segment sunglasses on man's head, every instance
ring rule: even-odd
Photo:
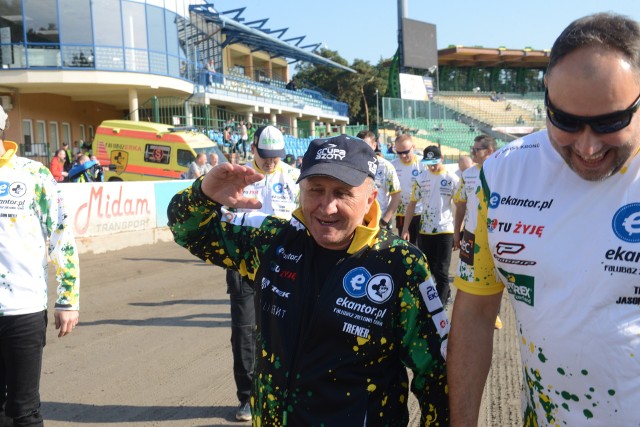
[[[412,147],[411,149],[410,149],[403,151],[397,151],[396,153],[399,155],[406,155],[410,153],[413,149]]]
[[[564,131],[573,133],[578,132],[582,129],[584,125],[589,125],[594,132],[604,134],[613,133],[622,130],[630,124],[634,114],[640,109],[640,95],[630,107],[624,110],[598,116],[586,117],[573,115],[562,111],[554,107],[548,96],[548,90],[545,90],[545,105],[547,109],[547,115],[551,123],[556,127]]]

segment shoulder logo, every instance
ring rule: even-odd
[[[366,289],[367,295],[370,300],[375,303],[383,303],[389,299],[393,291],[393,281],[390,275],[386,274],[377,274],[370,279],[367,284]]]
[[[620,208],[614,215],[612,221],[612,227],[615,234],[618,238],[626,242],[633,243],[640,243],[640,203],[631,203]]]
[[[371,274],[365,268],[361,267],[356,268],[351,270],[344,276],[343,281],[343,287],[349,296],[356,298],[359,298],[363,296],[367,293],[367,283],[371,277]]]
[[[526,275],[511,273],[498,267],[498,270],[506,280],[505,286],[508,292],[512,295],[515,300],[520,301],[528,305],[533,307],[535,299],[534,294],[534,284],[535,282],[534,277]]]

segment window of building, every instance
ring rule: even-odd
[[[80,132],[80,136],[81,144],[85,141],[86,141],[86,135],[85,128],[84,124],[80,124],[79,127]]]
[[[59,135],[58,123],[56,122],[49,122],[49,141],[51,148],[52,151],[61,148],[60,144]]]
[[[33,132],[33,127],[32,120],[26,118],[23,122],[24,147],[24,154],[32,154]]]
[[[45,144],[47,143],[46,132],[46,126],[45,121],[38,120],[36,123],[35,143],[38,144]]]
[[[60,16],[60,31],[62,62],[62,67],[72,67],[93,68],[95,64],[94,60],[93,43],[93,30],[91,24],[91,11],[90,2],[80,2],[76,0],[59,0]]]
[[[94,127],[91,125],[88,126],[89,140],[87,141],[92,142],[93,142],[94,136]]]
[[[124,55],[122,49],[123,42],[122,37],[122,24],[121,17],[120,0],[92,0],[92,15],[95,38],[96,49],[95,56],[95,67],[101,69],[124,70]]]
[[[26,27],[27,42],[34,43],[59,43],[59,30],[58,13],[56,0],[23,0],[24,8],[24,16],[29,18],[26,21],[27,29]]]
[[[124,33],[126,52],[126,69],[134,71],[148,72],[149,67],[147,46],[147,30],[145,8],[144,4],[127,1],[122,1],[122,17],[124,24]]]
[[[70,147],[72,146],[71,141],[71,127],[69,123],[63,122],[62,125],[62,144],[67,143]]]

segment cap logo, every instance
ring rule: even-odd
[[[273,147],[277,147],[279,143],[279,140],[272,138],[264,138],[259,141],[259,145],[263,148]]]
[[[433,152],[428,152],[427,154],[427,158],[432,159],[435,157]]]
[[[321,148],[316,154],[315,160],[343,160],[346,155],[346,151],[341,149],[335,148],[336,146],[333,144],[329,144],[329,147]]]
[[[374,175],[376,174],[378,167],[378,163],[375,159],[374,161],[368,161],[368,163],[369,171]]]

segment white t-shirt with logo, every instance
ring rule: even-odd
[[[281,161],[277,165],[275,171],[271,173],[267,173],[258,168],[255,161],[244,166],[252,168],[265,175],[262,180],[245,187],[243,194],[245,197],[257,199],[262,203],[262,207],[259,211],[267,214],[276,216],[281,218],[290,219],[293,211],[297,208],[299,200],[299,187],[296,182],[301,171],[296,168],[292,167]],[[238,211],[243,212],[256,211],[239,209]]]
[[[488,295],[507,290],[516,314],[524,376],[523,408],[525,425],[554,426],[639,426],[640,420],[640,155],[633,158],[628,169],[598,182],[585,181],[574,173],[550,144],[545,130],[513,142],[490,157],[483,165],[489,196],[485,197],[483,186],[479,194],[480,206],[474,240],[475,249],[469,267],[473,268],[475,278],[467,281],[458,276],[454,283],[459,289],[472,294]]]
[[[400,184],[401,192],[401,201],[398,207],[397,215],[404,216],[407,207],[409,203],[414,182],[421,171],[426,170],[426,165],[421,164],[421,157],[416,155],[411,163],[404,163],[400,158],[396,158],[391,161],[391,164],[395,167]],[[422,212],[422,203],[418,202],[415,208],[414,215],[420,215]]]
[[[411,194],[410,201],[418,201],[422,203],[422,210],[420,228],[419,232],[422,234],[439,234],[446,233],[451,234],[454,230],[454,220],[452,210],[452,199],[459,186],[459,179],[456,174],[443,167],[441,171],[437,173],[432,172],[427,168],[420,173],[416,179]]]
[[[375,182],[378,189],[377,199],[381,209],[381,217],[384,216],[391,200],[392,195],[401,191],[400,182],[396,171],[393,165],[387,160],[380,156],[377,156],[378,162],[378,166],[375,177]]]

